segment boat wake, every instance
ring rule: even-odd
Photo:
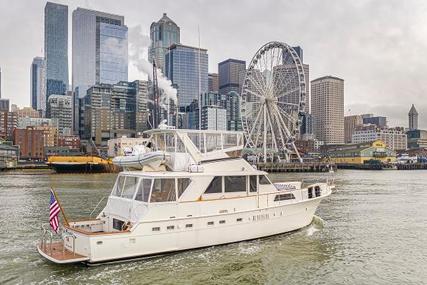
[[[306,231],[307,236],[312,236],[314,233],[319,231],[323,229],[324,225],[324,220],[318,216],[314,215],[312,222],[307,228]]]

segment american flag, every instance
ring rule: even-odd
[[[50,203],[50,213],[49,222],[51,226],[52,229],[57,233],[59,226],[59,220],[58,216],[60,209],[59,205],[56,199],[52,189],[51,188]]]

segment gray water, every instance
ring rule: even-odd
[[[93,267],[86,267],[82,265],[61,266],[44,261],[35,250],[36,242],[40,235],[39,225],[48,221],[49,186],[55,188],[66,212],[71,219],[88,216],[101,198],[109,194],[115,175],[110,174],[88,175],[0,175],[0,284],[204,284],[427,284],[427,171],[340,171],[335,174],[337,191],[321,203],[316,218],[310,226],[296,232],[258,240],[191,251],[143,261]],[[331,174],[271,174],[272,180],[279,181],[306,178],[322,178]]]

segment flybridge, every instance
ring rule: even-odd
[[[185,153],[189,154],[194,163],[200,163],[204,161],[234,157],[240,157],[244,142],[243,136],[243,132],[225,131],[203,130],[169,129],[154,129],[146,132],[150,137],[152,151],[164,151],[165,153],[176,154]]]

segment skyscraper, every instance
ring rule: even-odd
[[[46,109],[46,91],[45,62],[44,58],[40,57],[35,57],[31,65],[30,72],[30,79],[31,85],[30,89],[31,95],[31,107],[35,110],[41,110],[44,116]]]
[[[180,29],[178,25],[168,17],[164,12],[162,18],[157,22],[153,22],[150,27],[150,33],[151,45],[149,51],[149,61],[152,62],[152,59],[155,58],[157,66],[165,73],[165,55],[168,51],[168,48],[173,44],[180,44]]]
[[[352,136],[356,128],[363,125],[363,119],[361,115],[352,115],[348,116],[345,116],[344,119],[344,139],[345,143],[351,143],[352,141]]]
[[[191,104],[194,100],[198,100],[200,94],[208,92],[208,57],[207,50],[178,44],[173,44],[169,49],[168,53],[165,56],[166,75],[177,89],[178,93],[178,105],[181,109]]]
[[[408,114],[409,122],[409,129],[412,130],[417,130],[418,128],[418,113],[413,103],[412,106]]]
[[[227,94],[232,91],[236,91],[240,95],[242,87],[245,73],[246,69],[246,62],[242,60],[232,59],[228,59],[218,64],[218,71],[219,93],[222,94]]]
[[[314,134],[318,140],[322,141],[326,144],[340,144],[344,143],[344,80],[333,76],[325,76],[311,81],[311,108],[313,120],[313,130]]]
[[[219,90],[218,74],[216,73],[209,73],[208,76],[208,91],[211,92],[218,92]]]
[[[47,97],[52,94],[65,94],[68,88],[68,6],[49,2],[47,2],[45,7],[44,48],[46,64],[46,95]]]
[[[102,83],[115,84],[120,81],[128,81],[128,28],[124,24],[124,17],[92,10],[78,8],[73,11],[72,27],[73,25],[72,58],[72,85],[78,99],[85,96],[88,89],[93,85]]]

